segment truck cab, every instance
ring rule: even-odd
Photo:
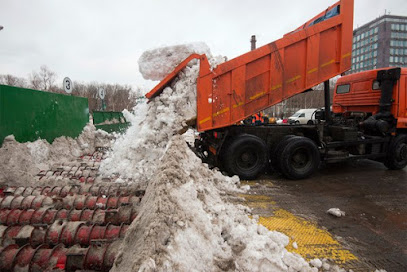
[[[377,78],[378,71],[388,70],[393,68],[380,68],[382,69],[371,70],[345,76],[339,78],[336,84],[332,108],[334,113],[344,115],[355,118],[364,119],[379,113],[382,96],[382,87],[380,82]],[[389,110],[391,114],[395,119],[397,129],[407,128],[407,68],[398,68],[400,71],[400,76],[398,80],[394,81],[394,84],[388,95],[391,96],[389,102],[390,103]]]

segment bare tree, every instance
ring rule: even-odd
[[[55,88],[56,73],[50,70],[46,65],[42,65],[39,72],[34,71],[30,74],[29,79],[32,88],[39,90],[50,91],[54,88]]]
[[[0,75],[0,84],[19,87],[27,87],[27,81],[23,78],[22,78],[7,74],[8,75]]]

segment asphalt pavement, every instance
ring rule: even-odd
[[[277,174],[266,175],[257,180],[248,182],[251,187],[249,194],[268,196],[276,206],[298,217],[314,223],[320,228],[327,231],[347,249],[358,258],[358,262],[354,262],[344,268],[351,268],[355,271],[374,271],[374,269],[384,269],[389,272],[394,271],[407,271],[407,170],[392,171],[387,169],[380,163],[367,160],[358,161],[322,166],[316,174],[306,180],[288,180]],[[262,216],[272,215],[271,207],[259,205],[255,210]],[[337,218],[325,212],[331,208],[338,208],[347,214],[343,217]]]

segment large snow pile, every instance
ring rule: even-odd
[[[45,140],[40,139],[33,142],[21,143],[17,142],[13,135],[7,136],[4,140],[2,147],[0,149],[0,184],[7,184],[27,186],[30,185],[39,185],[34,178],[41,170],[48,170],[55,163],[60,163],[72,161],[84,154],[92,154],[95,148],[95,142],[103,141],[110,137],[101,131],[97,131],[92,124],[88,124],[83,130],[81,134],[75,139],[68,137],[57,137],[51,145]]]
[[[139,70],[145,79],[156,80],[161,80],[173,70],[179,63],[185,59],[190,55],[194,53],[201,54],[205,54],[210,55],[210,49],[206,44],[201,42],[202,43],[193,43],[189,44],[172,46],[168,47],[163,47],[152,50],[146,51],[142,54],[138,62],[139,66]]]
[[[230,182],[230,178],[224,176],[217,171],[212,171],[196,157],[186,144],[183,136],[174,136],[171,141],[164,155],[159,161],[160,165],[154,176],[148,185],[138,216],[131,226],[127,233],[118,258],[112,271],[138,271],[143,267],[142,271],[318,271],[312,269],[304,259],[287,251],[285,247],[289,242],[288,237],[278,232],[271,232],[248,217],[247,210],[244,206],[233,204],[222,199],[223,189],[219,189],[219,185]]]
[[[157,168],[159,158],[163,155],[166,147],[172,136],[186,130],[189,124],[194,124],[196,117],[196,83],[199,70],[199,65],[195,62],[191,62],[178,76],[171,86],[165,88],[162,93],[148,104],[139,104],[135,109],[135,117],[128,117],[132,124],[123,137],[117,139],[113,147],[113,151],[101,165],[101,172],[106,175],[113,175],[117,174],[126,179],[131,179],[145,187]],[[183,51],[191,52],[195,50],[196,46],[194,43],[191,49],[188,45],[176,46],[168,48],[161,48],[158,52],[172,52],[173,56],[177,55],[178,63],[182,61]],[[166,54],[160,54],[162,58],[160,62],[158,55],[153,59],[153,63],[165,63],[167,58]],[[206,52],[210,63],[214,65],[218,63],[221,58],[215,58],[211,57],[210,52]],[[167,65],[162,67],[155,67],[155,71],[161,74],[167,72]],[[152,50],[142,55],[152,56],[156,50]],[[143,57],[139,61],[140,66],[150,66],[142,61]],[[145,62],[151,58],[145,58]]]
[[[210,170],[188,147],[183,136],[179,135],[185,131],[190,121],[194,121],[196,117],[196,81],[199,67],[196,62],[187,66],[178,76],[171,86],[165,88],[162,94],[146,104],[137,106],[135,115],[132,119],[132,125],[122,138],[117,139],[108,157],[101,165],[102,174],[115,175],[129,179],[147,189],[137,216],[127,233],[114,267],[112,271],[274,271],[315,271],[300,256],[287,252],[285,248],[289,241],[288,237],[280,233],[269,231],[248,216],[248,208],[233,204],[227,200],[228,192],[240,190],[236,186],[239,182],[238,177],[227,177],[215,170]],[[175,52],[184,46],[159,50],[161,52]],[[156,66],[155,72],[165,74],[166,67]],[[210,63],[216,64],[216,60],[209,56]],[[164,63],[166,56],[161,61],[155,58],[156,63]],[[140,66],[144,65],[144,60],[140,60]],[[153,51],[143,55],[152,55]]]

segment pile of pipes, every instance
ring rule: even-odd
[[[112,266],[123,238],[130,224],[136,217],[136,208],[145,192],[139,191],[104,179],[103,183],[98,184],[94,183],[103,154],[100,150],[93,154],[79,158],[77,162],[69,163],[39,173],[36,178],[42,184],[46,184],[45,180],[61,181],[61,186],[16,187],[8,186],[0,189],[0,271],[43,271],[47,270],[74,271],[86,270],[101,271],[108,271]]]

